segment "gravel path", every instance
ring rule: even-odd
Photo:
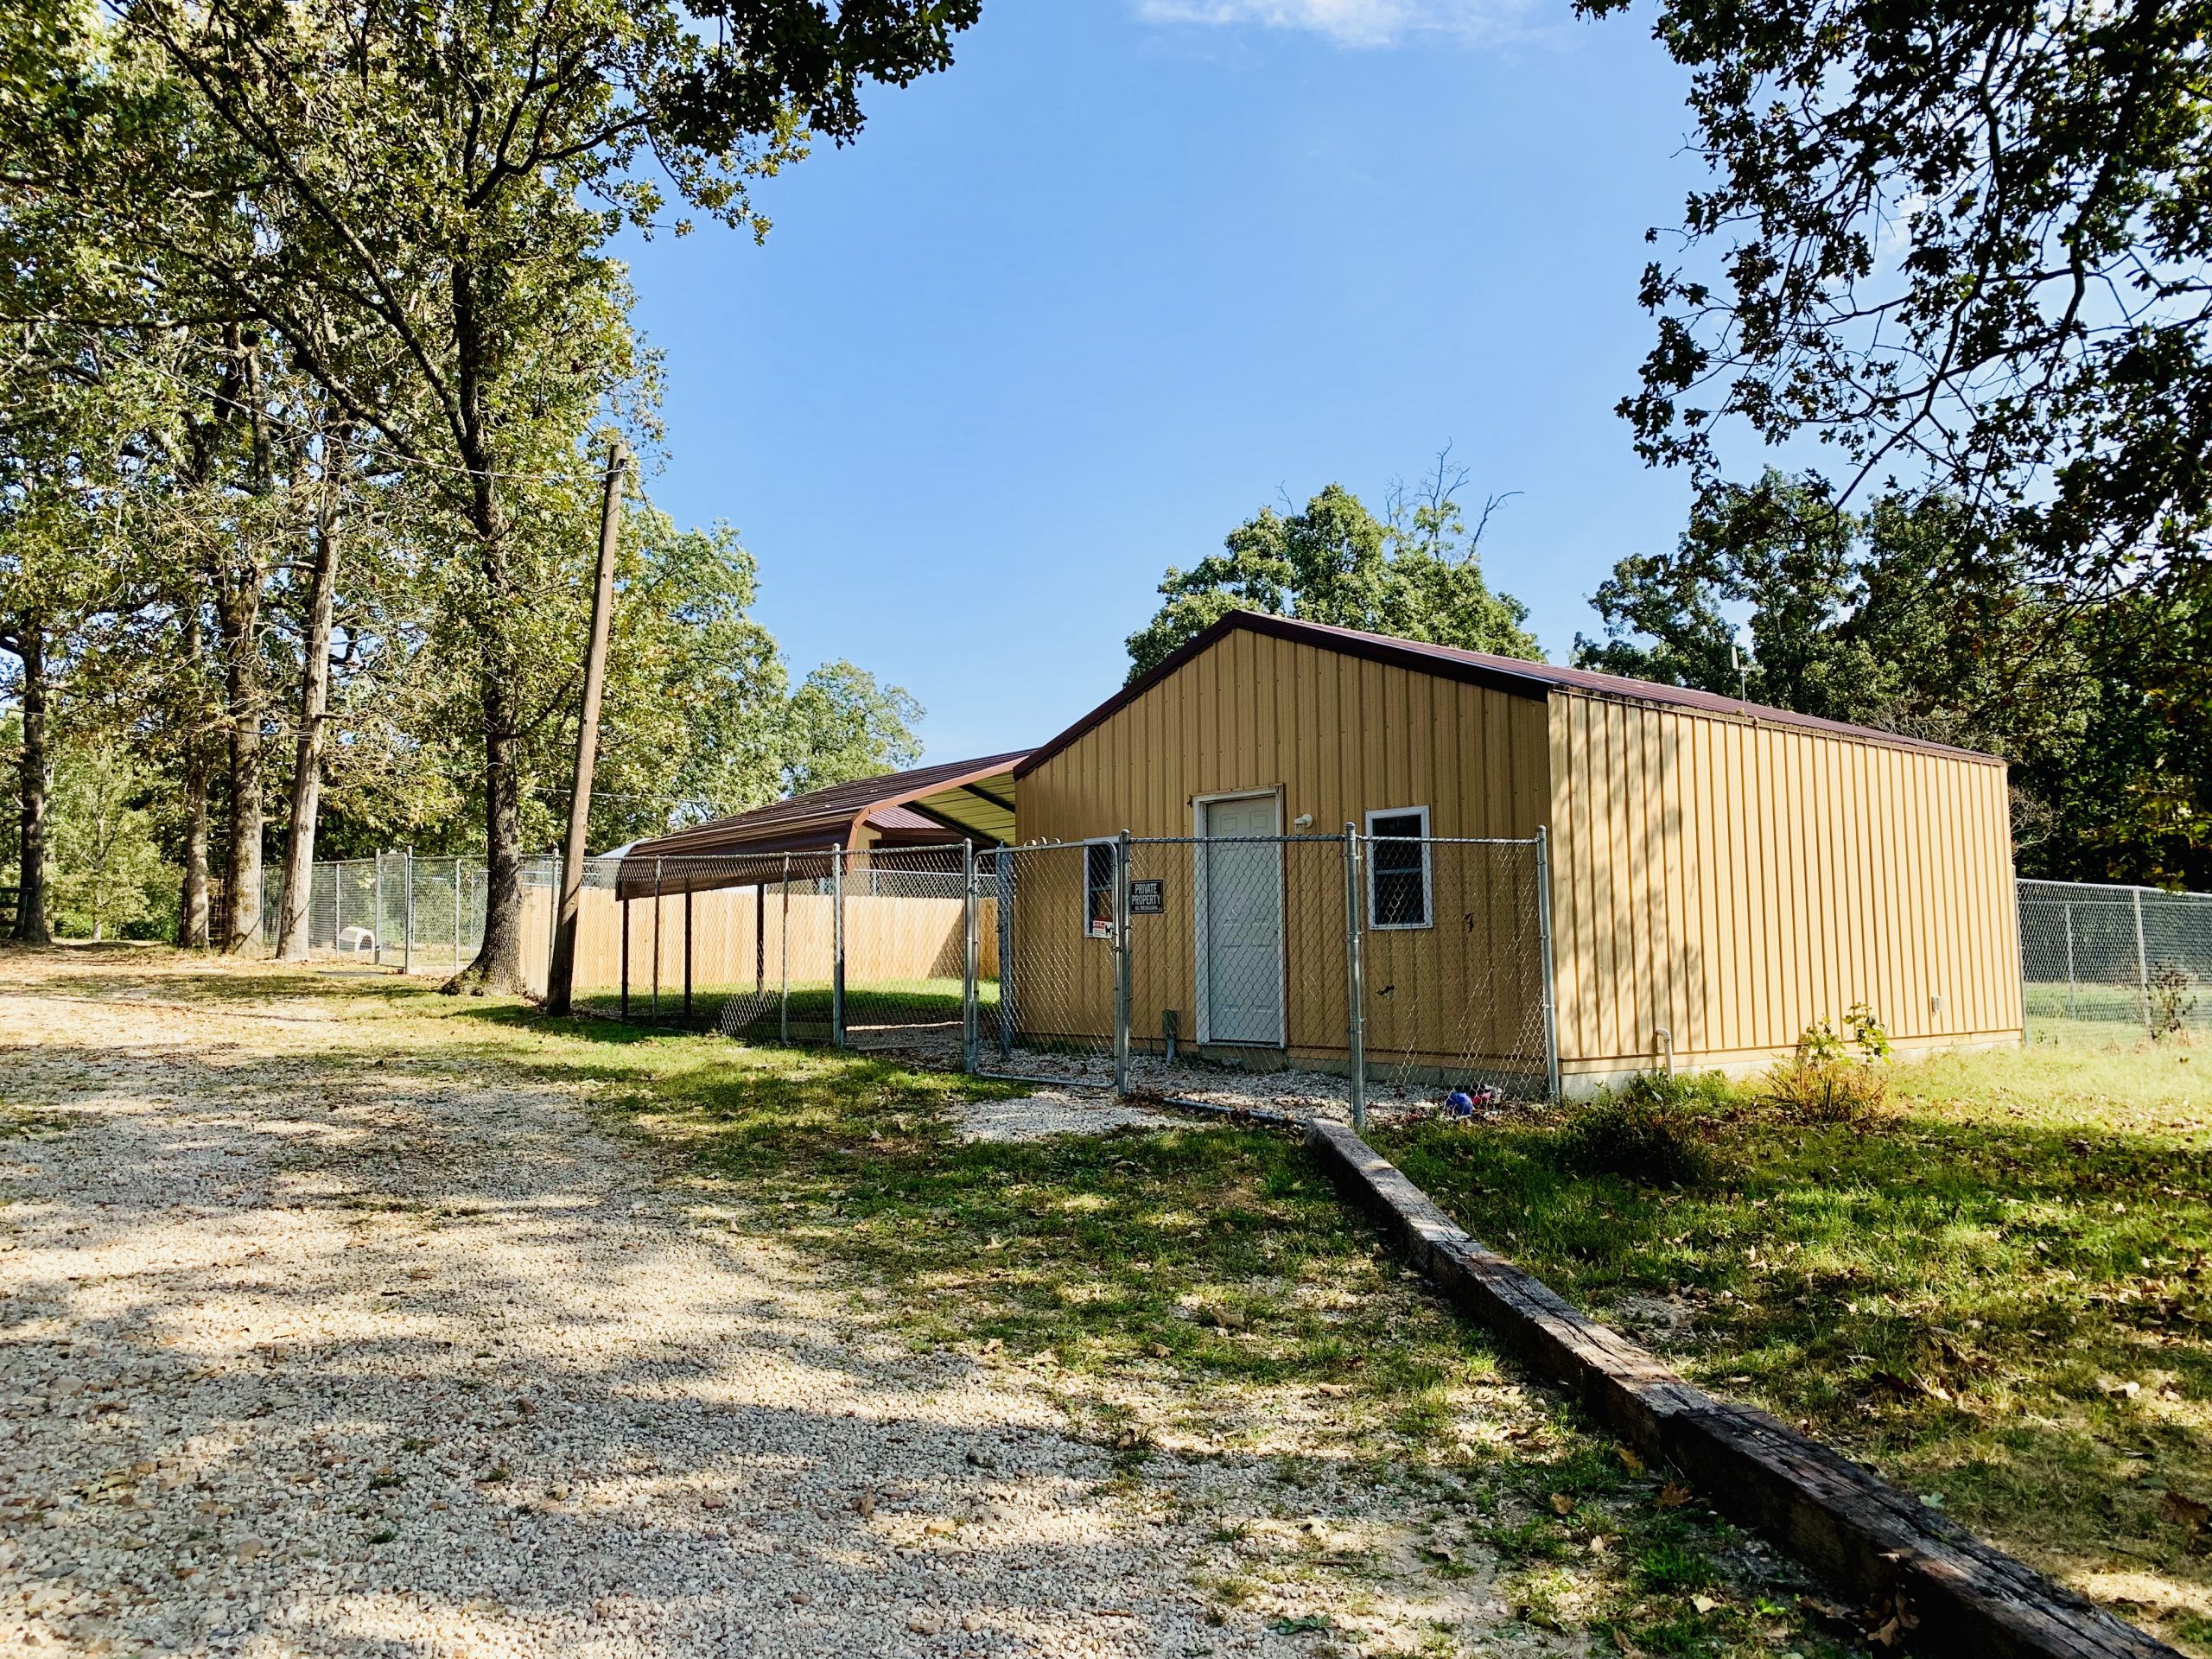
[[[1011,1099],[965,1102],[958,1109],[960,1135],[966,1141],[1023,1141],[1064,1134],[1103,1134],[1126,1128],[1189,1128],[1190,1118],[1125,1104],[1110,1094],[1093,1090],[1045,1089],[1033,1095]]]
[[[1066,1437],[1047,1395],[955,1355],[908,1355],[874,1332],[850,1298],[769,1243],[653,1187],[643,1152],[596,1134],[579,1095],[334,1061],[341,1012],[305,996],[248,1014],[160,1000],[39,994],[17,957],[0,996],[0,1648],[284,1655],[1264,1654],[1313,1653],[1314,1637],[1272,1633],[1252,1609],[1207,1618],[1202,1510],[1108,1484],[1108,1454]],[[1235,1473],[1162,1458],[1146,1478],[1194,1490]]]

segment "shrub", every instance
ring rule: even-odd
[[[2163,962],[2148,975],[2148,1021],[2151,1036],[2156,1039],[2180,1034],[2196,1005],[2194,977],[2187,969],[2170,961]]]
[[[1650,1184],[1694,1185],[1713,1173],[1713,1156],[1697,1138],[1690,1105],[1713,1098],[1712,1083],[1695,1079],[1646,1075],[1633,1079],[1618,1092],[1601,1096],[1577,1114],[1560,1135],[1556,1152],[1561,1166],[1579,1173],[1613,1174]]]
[[[1767,1075],[1766,1098],[1789,1115],[1815,1122],[1854,1124],[1865,1122],[1887,1103],[1887,1077],[1872,1066],[1847,1060],[1808,1058],[1802,1053],[1777,1065]]]
[[[1790,1059],[1777,1065],[1767,1075],[1765,1098],[1791,1116],[1819,1123],[1862,1124],[1887,1103],[1887,1077],[1883,1070],[1892,1052],[1885,1028],[1869,1005],[1862,1001],[1852,1005],[1844,1017],[1845,1035],[1840,1035],[1827,1020],[1820,1020],[1803,1032]]]

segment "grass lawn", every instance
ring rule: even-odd
[[[733,983],[699,982],[694,984],[692,1025],[701,1028],[719,1028],[729,1000],[739,999],[745,1009],[733,1033],[754,1043],[778,1040],[786,1018],[795,1039],[825,1039],[832,1026],[833,993],[827,982],[793,982],[786,994],[780,981],[772,977],[762,990],[748,980]],[[958,978],[928,978],[911,981],[849,983],[844,1010],[849,1028],[861,1030],[878,1026],[958,1027],[963,1018],[963,985]],[[631,987],[631,1018],[643,1021],[655,1017],[671,1025],[682,1020],[683,989],[680,981],[660,987],[657,1001],[650,983]],[[620,991],[600,988],[575,995],[577,1011],[615,1018],[620,1006]],[[997,981],[978,981],[978,1004],[986,1010],[996,1008]]]
[[[2212,1649],[2212,1046],[2145,1041],[2105,1031],[2102,1044],[2038,1042],[2020,1052],[1932,1060],[1893,1070],[1891,1107],[1862,1128],[1795,1122],[1743,1096],[1710,1102],[1691,1120],[1713,1167],[1685,1187],[1591,1173],[1560,1115],[1473,1130],[1426,1125],[1377,1142],[1463,1224],[1584,1306],[1640,1332],[1700,1383],[1762,1405],[1881,1469],[1977,1529],[2195,1655]]]

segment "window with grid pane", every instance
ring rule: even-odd
[[[1369,926],[1376,929],[1425,928],[1432,925],[1427,807],[1376,810],[1367,815],[1369,842]]]

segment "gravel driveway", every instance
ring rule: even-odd
[[[852,1298],[766,1241],[654,1187],[647,1154],[597,1134],[580,1094],[334,1062],[344,989],[209,1007],[39,983],[38,958],[15,957],[0,991],[0,1645],[72,1650],[378,1655],[1312,1653],[1313,1637],[1274,1633],[1249,1609],[1208,1624],[1198,1507],[1160,1503],[1156,1489],[1232,1478],[1200,1463],[1158,1459],[1142,1484],[1110,1484],[1107,1453],[1068,1438],[1040,1391],[957,1356],[911,1356],[874,1332]]]

